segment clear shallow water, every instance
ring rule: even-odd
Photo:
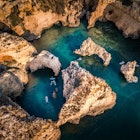
[[[104,67],[99,59],[93,56],[87,57],[82,57],[82,61],[80,61],[80,65],[90,71],[94,75],[103,78],[112,88],[116,92],[117,96],[117,102],[115,107],[111,110],[107,111],[103,114],[99,116],[95,117],[86,117],[81,121],[79,125],[67,124],[61,127],[62,133],[61,140],[93,140],[91,139],[100,140],[106,139],[111,140],[140,140],[140,82],[136,84],[128,84],[123,77],[120,72],[120,67],[119,62],[123,60],[124,61],[136,60],[140,65],[140,40],[125,39],[117,29],[110,23],[101,23],[97,22],[96,27],[89,30],[87,30],[85,24],[83,23],[77,28],[71,28],[56,26],[46,31],[39,40],[32,42],[39,52],[44,49],[45,49],[51,52],[55,55],[58,56],[64,68],[68,67],[70,62],[71,61],[76,59],[80,56],[73,54],[74,50],[80,47],[81,43],[89,36],[97,43],[99,44],[112,54],[112,59],[110,64],[108,67]],[[62,95],[62,90],[63,88],[62,83],[61,74],[56,78],[57,86],[52,86],[50,86],[50,82],[49,78],[53,75],[52,71],[48,69],[43,69],[45,70],[40,70],[30,75],[30,81],[25,90],[25,94],[18,100],[20,105],[28,111],[32,115],[45,118],[50,118],[56,120],[61,107],[64,102]],[[52,98],[52,93],[56,87],[58,88],[57,99]],[[139,80],[140,81],[140,68],[137,68],[135,75],[138,76]],[[49,100],[49,104],[45,102],[45,96],[48,96]]]

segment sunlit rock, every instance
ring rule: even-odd
[[[125,75],[124,76],[126,80],[128,83],[133,83],[131,82],[137,83],[138,81],[138,77],[136,76],[134,76],[134,74],[137,63],[136,61],[131,61],[133,62],[128,62],[125,64],[121,66],[121,73]]]
[[[116,95],[109,86],[103,79],[99,78],[98,78],[94,76],[84,69],[80,67],[79,68],[78,62],[74,62],[72,61],[69,67],[66,69],[62,71],[62,75],[64,82],[63,96],[65,97],[66,101],[66,102],[63,106],[59,114],[59,119],[57,124],[58,126],[63,124],[67,122],[75,123],[75,124],[79,123],[80,119],[85,116],[88,115],[95,116],[100,114],[104,112],[105,110],[110,109],[115,105],[116,99]]]
[[[61,64],[58,58],[58,57],[55,56],[51,53],[45,50],[44,50],[36,56],[35,55],[34,59],[30,62],[29,67],[31,71],[32,72],[36,71],[36,70],[44,68],[44,67],[52,69],[56,77],[58,75],[61,68]]]
[[[111,54],[109,53],[103,48],[99,45],[95,44],[95,42],[89,37],[88,39],[83,42],[80,48],[80,49],[75,50],[74,53],[82,56],[90,56],[95,54],[99,56],[103,61],[104,62],[104,66],[105,66],[109,65],[111,58]]]

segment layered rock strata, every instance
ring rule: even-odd
[[[45,0],[47,1],[42,0],[38,1],[34,0],[23,0],[25,1],[19,0],[12,1],[10,0],[1,0],[0,5],[0,21],[17,33],[18,35],[23,36],[29,40],[32,40],[37,38],[40,37],[42,30],[49,28],[53,25],[58,23],[61,22],[63,26],[67,26],[74,27],[78,26],[80,23],[80,16],[82,15],[83,9],[83,1],[85,0],[76,0],[78,1],[72,0],[51,0],[53,1]]]
[[[80,49],[75,50],[74,53],[82,56],[89,56],[94,55],[94,54],[99,56],[103,61],[104,62],[104,66],[105,66],[109,65],[111,58],[111,54],[109,53],[103,48],[99,45],[95,44],[95,42],[89,37],[87,40],[83,41],[82,46],[81,44]]]
[[[24,89],[23,85],[17,76],[15,76],[12,72],[8,71],[3,71],[5,72],[0,73],[0,88],[1,92],[5,95],[7,95],[13,98],[14,98],[20,95],[23,89]]]
[[[0,140],[58,140],[60,137],[60,131],[55,125],[52,121],[48,121],[38,118],[33,117],[28,114],[21,108],[15,103],[10,100],[11,99],[6,96],[1,96],[0,99]]]
[[[133,62],[128,62],[125,64],[121,66],[121,73],[125,75],[124,76],[126,80],[128,83],[133,83],[131,82],[137,83],[138,81],[138,77],[134,76],[134,74],[137,63],[136,61],[131,61]]]
[[[32,72],[36,71],[36,70],[44,68],[44,67],[52,69],[56,77],[58,75],[61,68],[61,64],[58,58],[58,57],[55,56],[49,52],[45,50],[42,51],[42,52],[35,57],[34,58],[34,59],[30,62],[29,67],[31,71]]]
[[[98,78],[94,76],[84,69],[80,67],[79,68],[78,62],[74,61],[76,62],[71,62],[70,66],[66,69],[62,71],[62,76],[64,81],[64,85],[63,94],[66,99],[66,103],[63,106],[59,114],[59,120],[57,124],[58,126],[63,124],[67,122],[75,123],[75,124],[79,123],[80,119],[85,116],[88,115],[95,116],[100,114],[104,112],[105,110],[110,109],[115,105],[116,99],[116,95],[109,86],[103,79],[99,78]]]
[[[0,63],[1,67],[0,68],[0,88],[5,95],[9,95],[13,97],[15,97],[19,96],[22,91],[25,84],[27,84],[28,80],[28,76],[26,70],[26,64],[32,59],[34,54],[36,53],[36,49],[29,43],[25,40],[20,37],[14,36],[7,33],[3,33],[1,34],[0,35]]]
[[[126,37],[138,38],[140,35],[140,3],[139,1],[135,1],[129,6],[123,5],[122,2],[118,1],[115,2],[115,3],[108,5],[104,12],[104,18],[107,20],[114,22],[118,29],[122,30],[123,31],[123,35]]]
[[[88,18],[88,28],[94,27],[96,21],[100,19],[103,15],[105,8],[112,3],[116,1],[117,0],[98,0],[98,3],[96,9],[92,12],[91,12],[89,17]]]
[[[16,75],[20,80],[23,84],[27,84],[28,80],[28,78],[26,70],[26,64],[32,59],[34,54],[37,53],[36,49],[29,43],[24,39],[20,37],[14,36],[7,33],[4,33],[0,34],[0,63],[8,67],[10,71]]]

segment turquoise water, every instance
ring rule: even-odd
[[[111,110],[106,111],[105,113],[99,116],[93,117],[84,117],[81,121],[79,125],[66,124],[61,127],[62,135],[61,140],[101,140],[105,139],[112,140],[140,140],[140,67],[136,69],[135,75],[139,77],[139,82],[135,84],[128,84],[125,80],[123,76],[120,72],[120,68],[119,61],[125,61],[136,60],[140,65],[140,40],[136,40],[126,39],[121,35],[122,33],[116,29],[114,25],[110,23],[103,23],[97,22],[95,27],[89,30],[86,29],[86,24],[82,23],[78,28],[74,28],[62,27],[60,25],[52,27],[51,29],[45,31],[45,32],[39,40],[33,42],[33,45],[37,48],[38,52],[45,49],[51,52],[55,55],[59,57],[63,67],[63,69],[70,65],[70,61],[75,60],[80,56],[73,54],[74,50],[80,47],[81,43],[89,36],[97,43],[99,44],[112,54],[112,59],[110,64],[108,67],[104,67],[101,62],[98,58],[93,56],[87,57],[82,57],[82,61],[79,62],[81,66],[85,68],[90,71],[94,75],[100,77],[106,80],[106,81],[117,94],[117,102],[115,107]],[[48,69],[44,69],[29,75],[30,79],[29,83],[26,88],[24,94],[18,101],[20,105],[24,108],[32,115],[45,118],[50,118],[56,121],[59,112],[64,102],[62,95],[62,88],[63,90],[61,74],[56,78],[57,86],[50,86],[50,82],[49,78],[53,76],[53,72]],[[58,88],[57,98],[52,98],[52,92],[56,89],[54,88]],[[45,96],[48,96],[49,101],[47,104],[45,101]]]

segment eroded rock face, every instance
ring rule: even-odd
[[[94,27],[96,21],[100,19],[103,15],[103,13],[106,7],[110,4],[116,1],[117,0],[98,0],[98,4],[95,10],[96,11],[91,12],[91,13],[88,20],[88,28]]]
[[[84,69],[80,67],[79,68],[78,62],[71,62],[70,66],[66,69],[62,71],[62,76],[64,81],[64,85],[63,94],[66,99],[66,103],[63,106],[60,112],[59,116],[59,120],[57,124],[58,126],[63,124],[67,122],[75,123],[75,124],[79,123],[80,119],[81,118],[87,115],[95,116],[100,114],[104,112],[105,110],[110,109],[115,105],[116,97],[116,95],[109,86],[103,79],[98,78],[94,76]]]
[[[130,6],[122,5],[122,3],[118,1],[117,1],[114,3],[109,5],[105,10],[104,15],[105,19],[111,21],[115,23],[115,24],[118,28],[118,29],[122,30],[125,37],[127,37],[138,38],[140,35],[140,2],[136,1],[133,2]]]
[[[18,34],[18,35],[23,36],[29,40],[32,40],[37,38],[40,37],[42,30],[45,29],[50,28],[51,26],[60,22],[65,26],[75,27],[79,25],[80,23],[80,15],[82,14],[83,10],[82,11],[83,5],[83,1],[85,0],[76,0],[78,1],[72,0],[44,0],[37,1],[35,0],[23,0],[25,1],[19,0],[13,0],[15,1],[7,0],[1,0],[0,5],[0,22],[4,23],[6,25]]]
[[[15,76],[12,72],[6,71],[0,74],[0,89],[3,94],[6,95],[13,97],[16,97],[20,95],[23,89],[23,85],[17,76]]]
[[[125,75],[124,76],[126,80],[128,83],[133,83],[131,82],[137,83],[138,81],[138,77],[134,76],[135,69],[137,62],[135,61],[131,61],[133,62],[128,62],[125,64],[121,66],[121,73]]]
[[[44,67],[52,69],[56,77],[58,75],[61,68],[61,64],[58,58],[58,57],[55,56],[49,52],[45,50],[42,51],[42,52],[35,57],[34,58],[34,59],[30,62],[29,67],[31,71],[32,72],[36,71],[36,70],[44,68]]]
[[[29,116],[22,108],[15,103],[10,100],[7,96],[1,96],[0,99],[0,140],[51,140],[58,140],[60,137],[60,132],[59,128],[57,128],[53,122],[49,120],[47,121],[42,119]]]
[[[83,42],[80,48],[80,49],[75,50],[74,53],[82,56],[90,56],[94,54],[98,55],[104,62],[104,66],[105,66],[109,65],[111,58],[111,54],[109,53],[103,48],[99,45],[95,44],[91,38],[89,37],[88,39]]]
[[[16,97],[17,96],[21,93],[25,84],[27,84],[28,80],[28,76],[26,70],[26,64],[33,58],[33,54],[36,53],[36,49],[29,43],[25,40],[20,37],[14,36],[7,33],[3,33],[1,34],[0,35],[0,56],[1,72],[3,73],[0,73],[0,88],[4,94],[9,95]]]

